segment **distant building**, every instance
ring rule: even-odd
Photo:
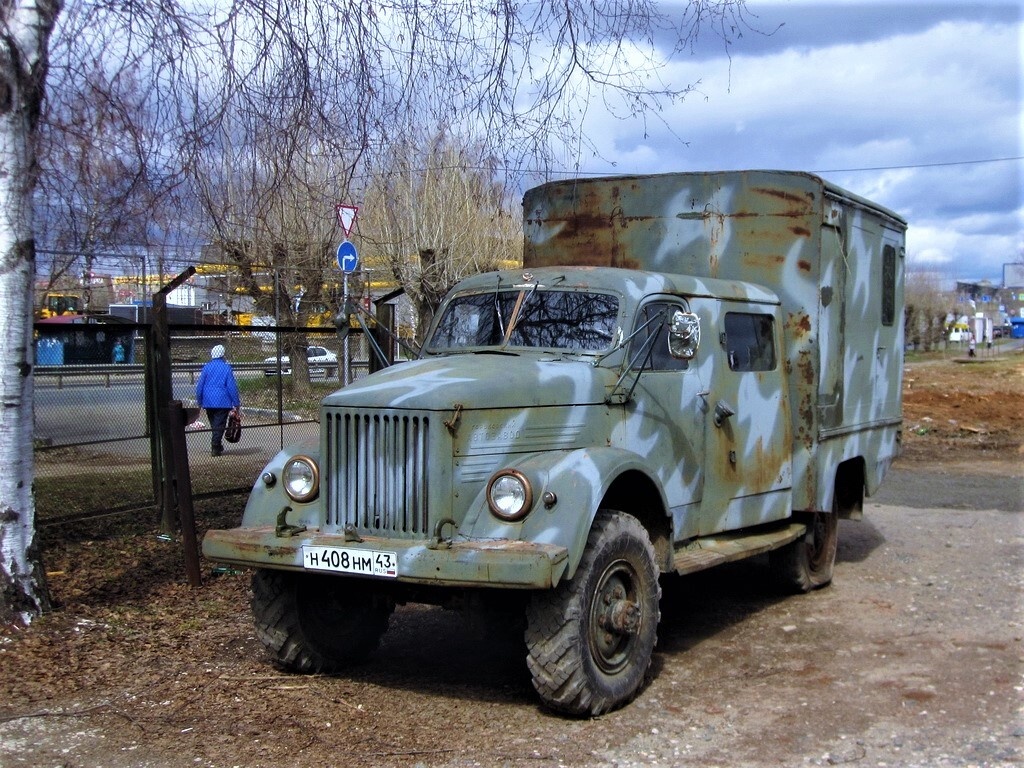
[[[1024,291],[1024,263],[1003,264],[1003,289],[1015,289],[1018,294]]]
[[[1007,325],[1012,317],[1024,317],[1024,265],[1004,265],[1004,284],[1000,286],[989,280],[973,281],[957,281],[956,288],[958,314],[989,319],[997,326]],[[1018,267],[1015,270],[1006,267]]]
[[[1002,296],[1006,314],[1010,318],[1024,318],[1024,263],[1004,264]]]

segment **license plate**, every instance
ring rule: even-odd
[[[371,551],[329,546],[303,546],[303,565],[305,569],[385,577],[397,577],[397,554],[393,552]]]

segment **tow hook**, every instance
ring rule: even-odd
[[[307,530],[306,525],[294,525],[286,523],[286,516],[288,512],[292,511],[290,506],[285,506],[279,514],[276,522],[275,535],[280,538],[286,538],[293,537]]]
[[[452,538],[443,539],[443,531],[445,526],[450,525],[453,530],[452,535],[457,529],[457,523],[451,518],[442,518],[435,524],[433,537],[427,544],[427,548],[433,550],[450,548],[452,544]]]
[[[443,421],[443,424],[452,436],[455,436],[463,407],[462,403],[454,403],[451,419]]]

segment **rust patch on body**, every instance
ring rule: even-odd
[[[742,260],[743,264],[751,270],[763,270],[769,274],[773,274],[776,269],[785,264],[785,256],[778,254],[771,254],[749,253],[744,254]]]
[[[801,338],[809,334],[811,330],[811,321],[809,315],[805,313],[794,314],[790,312],[786,324],[787,329],[791,330],[796,338]]]
[[[785,201],[800,206],[800,211],[808,211],[813,204],[815,196],[813,193],[809,192],[804,195],[793,193],[777,188],[754,187],[752,192]]]

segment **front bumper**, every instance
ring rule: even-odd
[[[360,542],[347,541],[344,535],[309,531],[299,536],[283,538],[276,535],[274,526],[209,531],[203,539],[202,552],[210,560],[235,565],[303,571],[302,547],[311,545],[344,547],[364,551],[369,555],[383,551],[396,553],[398,558],[397,582],[447,586],[462,586],[545,589],[555,586],[564,574],[568,564],[568,549],[556,545],[504,539],[476,540],[456,540],[433,547],[426,541],[363,536]]]

